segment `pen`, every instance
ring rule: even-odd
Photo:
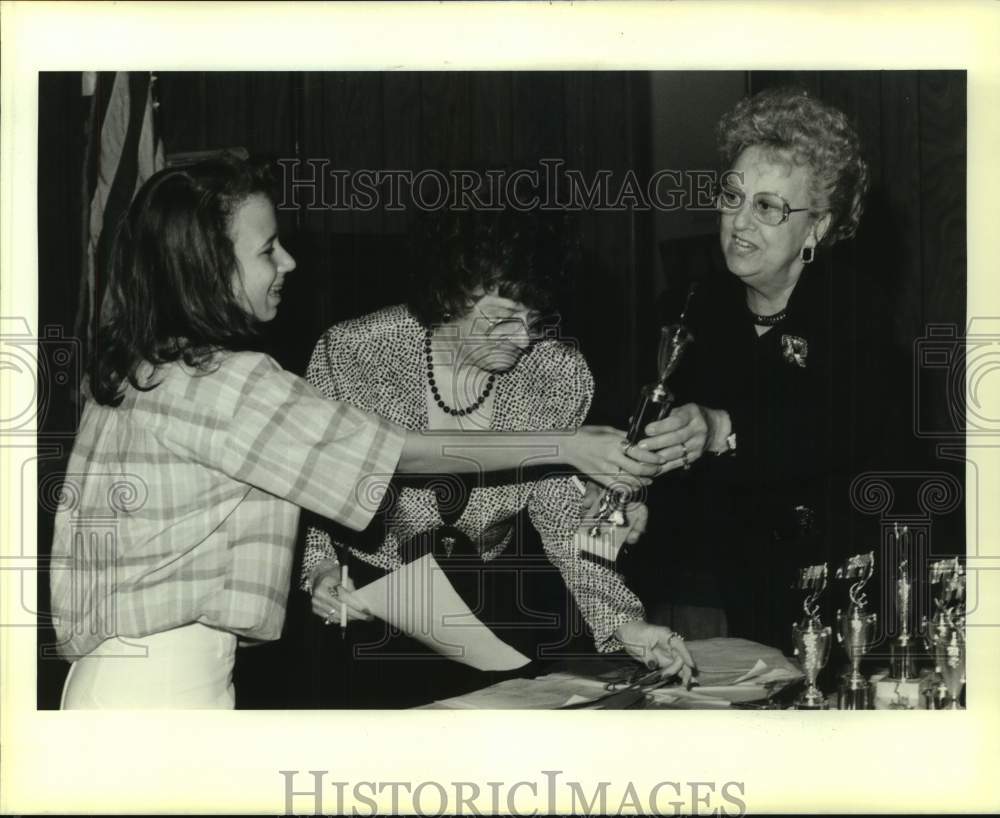
[[[347,606],[346,602],[341,602],[340,621],[341,635],[342,639],[346,639],[347,615]],[[341,569],[341,585],[343,586],[346,582],[348,578],[348,568],[347,564],[342,564]]]

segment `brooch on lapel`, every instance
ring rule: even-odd
[[[783,334],[781,339],[783,358],[789,363],[793,363],[801,368],[805,368],[808,354],[808,344],[805,339],[797,336],[787,334]]]

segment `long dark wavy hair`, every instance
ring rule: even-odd
[[[107,285],[89,373],[89,392],[99,404],[117,406],[122,400],[124,382],[145,392],[157,386],[155,382],[141,383],[137,372],[144,361],[155,366],[179,360],[200,370],[208,370],[217,351],[252,348],[256,343],[255,319],[241,306],[233,283],[237,265],[230,230],[233,218],[240,206],[253,194],[264,194],[273,201],[273,182],[268,166],[227,155],[188,166],[162,170],[150,178],[138,192],[117,231],[111,253]]]

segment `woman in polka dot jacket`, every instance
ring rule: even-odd
[[[558,338],[551,311],[552,295],[567,259],[558,228],[536,215],[470,212],[436,220],[422,250],[410,302],[335,325],[319,338],[306,377],[325,397],[353,404],[409,429],[523,431],[575,429],[584,421],[593,396],[594,381],[584,357],[574,345]],[[442,559],[458,553],[470,554],[484,572],[517,536],[515,518],[524,509],[539,534],[547,558],[557,568],[590,629],[598,652],[625,650],[645,664],[688,677],[692,663],[681,639],[667,628],[646,623],[640,600],[627,588],[613,561],[590,554],[580,481],[564,472],[549,477],[525,471],[496,481],[470,484],[452,476],[436,475],[419,484],[389,483],[378,516],[381,524],[361,537],[317,519],[308,528],[301,586],[312,594],[312,613],[327,623],[356,586],[398,568],[429,542]],[[341,583],[343,560],[350,563],[352,577]],[[613,531],[619,542],[639,532]],[[679,460],[662,465],[663,472],[680,464]]]

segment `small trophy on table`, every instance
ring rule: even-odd
[[[894,681],[907,682],[916,679],[916,653],[918,648],[916,635],[910,630],[910,620],[912,608],[913,585],[910,579],[907,559],[902,558],[898,564],[898,576],[896,582],[896,606],[899,628],[899,633],[890,646],[890,676]],[[894,538],[897,546],[905,545],[908,529],[905,525],[901,527],[897,522],[894,526]]]
[[[838,579],[855,579],[849,590],[850,602],[846,610],[837,610],[838,640],[844,647],[850,661],[850,669],[843,677],[840,687],[838,699],[838,709],[871,709],[873,702],[871,686],[860,671],[860,663],[873,641],[878,614],[867,612],[867,598],[862,590],[873,574],[874,553],[852,556],[835,574]]]
[[[827,567],[825,563],[801,568],[796,588],[807,592],[803,605],[804,616],[802,620],[792,626],[794,651],[799,660],[806,677],[807,687],[795,703],[795,709],[826,709],[827,705],[824,695],[816,686],[816,680],[827,661],[831,644],[831,626],[822,626],[817,599],[827,586]]]
[[[936,612],[929,621],[925,616],[923,620],[925,643],[935,662],[935,668],[941,680],[933,692],[933,704],[935,708],[961,709],[960,698],[965,679],[965,576],[963,567],[957,557],[932,563],[930,571],[930,584],[939,587],[939,596],[935,597]]]
[[[693,336],[684,324],[687,306],[677,323],[662,327],[658,353],[659,380],[643,386],[637,406],[631,420],[626,442],[629,447],[643,440],[645,426],[667,416],[674,405],[675,396],[667,386],[667,381],[679,365],[683,352],[693,340]],[[629,493],[609,486],[602,496],[595,518],[595,522],[589,532],[591,537],[601,537],[601,524],[610,523],[616,526],[622,526],[626,524],[625,511]],[[694,289],[693,285],[688,294],[688,304]]]

